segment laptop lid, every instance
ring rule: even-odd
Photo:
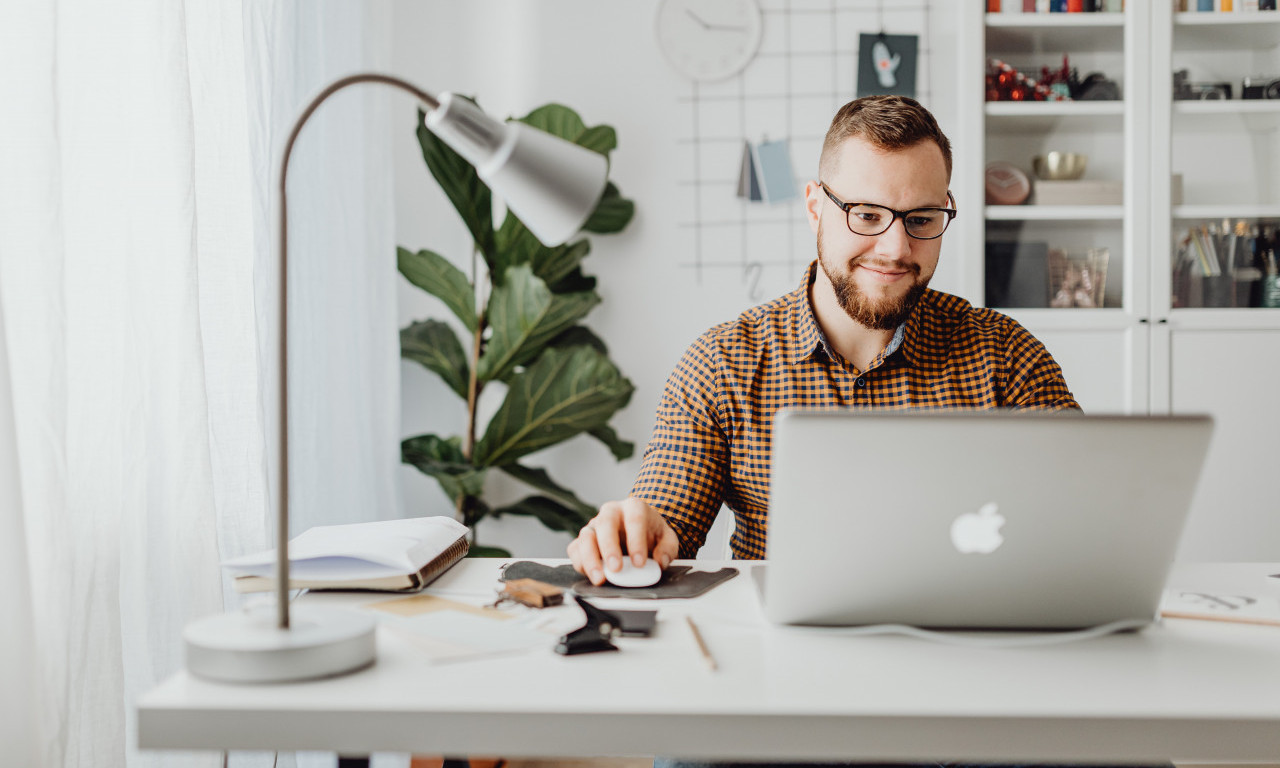
[[[1072,628],[1154,617],[1207,451],[1213,421],[1208,416],[1110,416],[1022,411],[890,411],[785,409],[776,414],[773,433],[771,497],[763,591],[765,616],[776,623],[834,625],[901,623],[927,627],[974,628]]]

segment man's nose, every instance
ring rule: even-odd
[[[877,255],[887,258],[904,258],[911,252],[911,237],[907,234],[905,220],[901,217],[895,217],[895,219],[887,230],[878,236],[875,250]]]

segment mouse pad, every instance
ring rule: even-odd
[[[680,565],[667,567],[659,582],[649,587],[631,588],[617,587],[607,583],[597,587],[567,564],[554,567],[529,561],[518,561],[509,564],[503,568],[500,578],[504,581],[528,578],[572,590],[583,597],[616,597],[660,599],[669,598],[688,598],[700,595],[738,574],[737,568],[726,567],[714,572],[693,571],[691,566]]]

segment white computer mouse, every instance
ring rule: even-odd
[[[623,557],[621,569],[613,572],[606,567],[604,573],[605,580],[616,586],[625,588],[646,587],[655,584],[661,579],[662,571],[657,562],[651,558],[646,559],[645,564],[639,567],[635,566],[629,557]]]

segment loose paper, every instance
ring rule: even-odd
[[[794,199],[799,195],[790,156],[789,144],[786,140],[770,141],[766,140],[756,145],[744,141],[743,152],[737,189],[737,197],[754,201],[773,203]]]
[[[1162,600],[1160,611],[1161,615],[1172,618],[1193,618],[1248,623],[1269,624],[1280,626],[1280,598],[1258,594],[1243,594],[1188,590],[1166,590]]]

